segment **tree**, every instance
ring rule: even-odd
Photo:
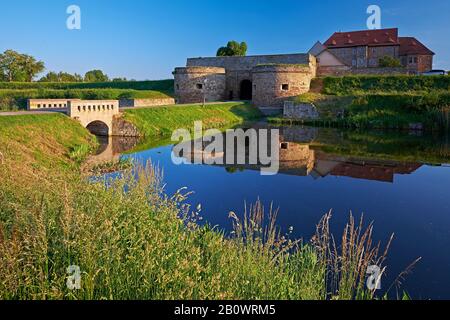
[[[45,65],[42,61],[38,61],[33,57],[25,54],[21,54],[13,50],[7,50],[2,54],[0,54],[0,72],[2,75],[1,77],[5,80],[10,82],[13,81],[26,81],[31,82],[36,75],[41,72],[45,69]]]
[[[45,70],[45,66],[43,61],[37,61],[34,57],[27,55],[22,55],[22,66],[26,79],[27,82],[31,82],[35,76]]]
[[[109,79],[107,75],[102,72],[104,71],[98,70],[91,70],[86,73],[84,79],[85,82],[105,82],[109,81]]]
[[[248,48],[247,44],[244,42],[239,43],[236,41],[229,41],[226,47],[222,47],[218,49],[217,54],[217,56],[246,56]]]
[[[379,67],[386,68],[397,68],[402,67],[400,60],[390,56],[385,56],[379,59]]]

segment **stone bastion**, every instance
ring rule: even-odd
[[[287,65],[275,64],[273,65],[260,65],[253,68],[252,73],[253,82],[252,99],[254,105],[260,107],[283,107],[284,101],[309,91],[311,80],[313,76],[309,65]]]
[[[225,100],[226,84],[226,72],[225,68],[219,67],[181,67],[176,69],[173,73],[175,80],[175,92],[176,102],[181,104],[190,103],[222,101]]]

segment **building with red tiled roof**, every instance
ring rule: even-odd
[[[348,66],[354,68],[363,68],[378,67],[380,58],[387,56],[399,59],[404,67],[411,73],[418,73],[430,71],[432,68],[434,53],[414,37],[399,37],[397,28],[390,29],[368,30],[348,32],[335,32],[324,44],[328,50],[342,61]]]

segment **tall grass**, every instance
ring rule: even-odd
[[[366,231],[355,227],[352,219],[346,230],[342,248],[338,250],[331,240],[327,216],[319,226],[317,235],[309,245],[290,240],[277,229],[275,222],[276,214],[266,213],[260,202],[250,208],[242,221],[233,213],[235,233],[230,237],[210,226],[199,226],[196,222],[200,208],[192,209],[184,201],[187,196],[180,191],[171,198],[164,194],[161,171],[151,165],[126,174],[114,181],[91,183],[81,180],[61,184],[55,191],[29,194],[22,202],[4,188],[0,188],[0,299],[340,299],[371,298],[374,294],[364,289],[364,269],[371,263],[381,263],[384,256],[378,257],[378,246],[372,247],[371,227]],[[76,265],[81,269],[81,289],[72,291],[67,288],[67,266]],[[329,286],[330,278],[338,280],[339,286]]]

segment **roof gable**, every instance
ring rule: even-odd
[[[400,37],[399,40],[400,44],[399,55],[434,55],[434,53],[418,40],[416,38],[412,37]]]

